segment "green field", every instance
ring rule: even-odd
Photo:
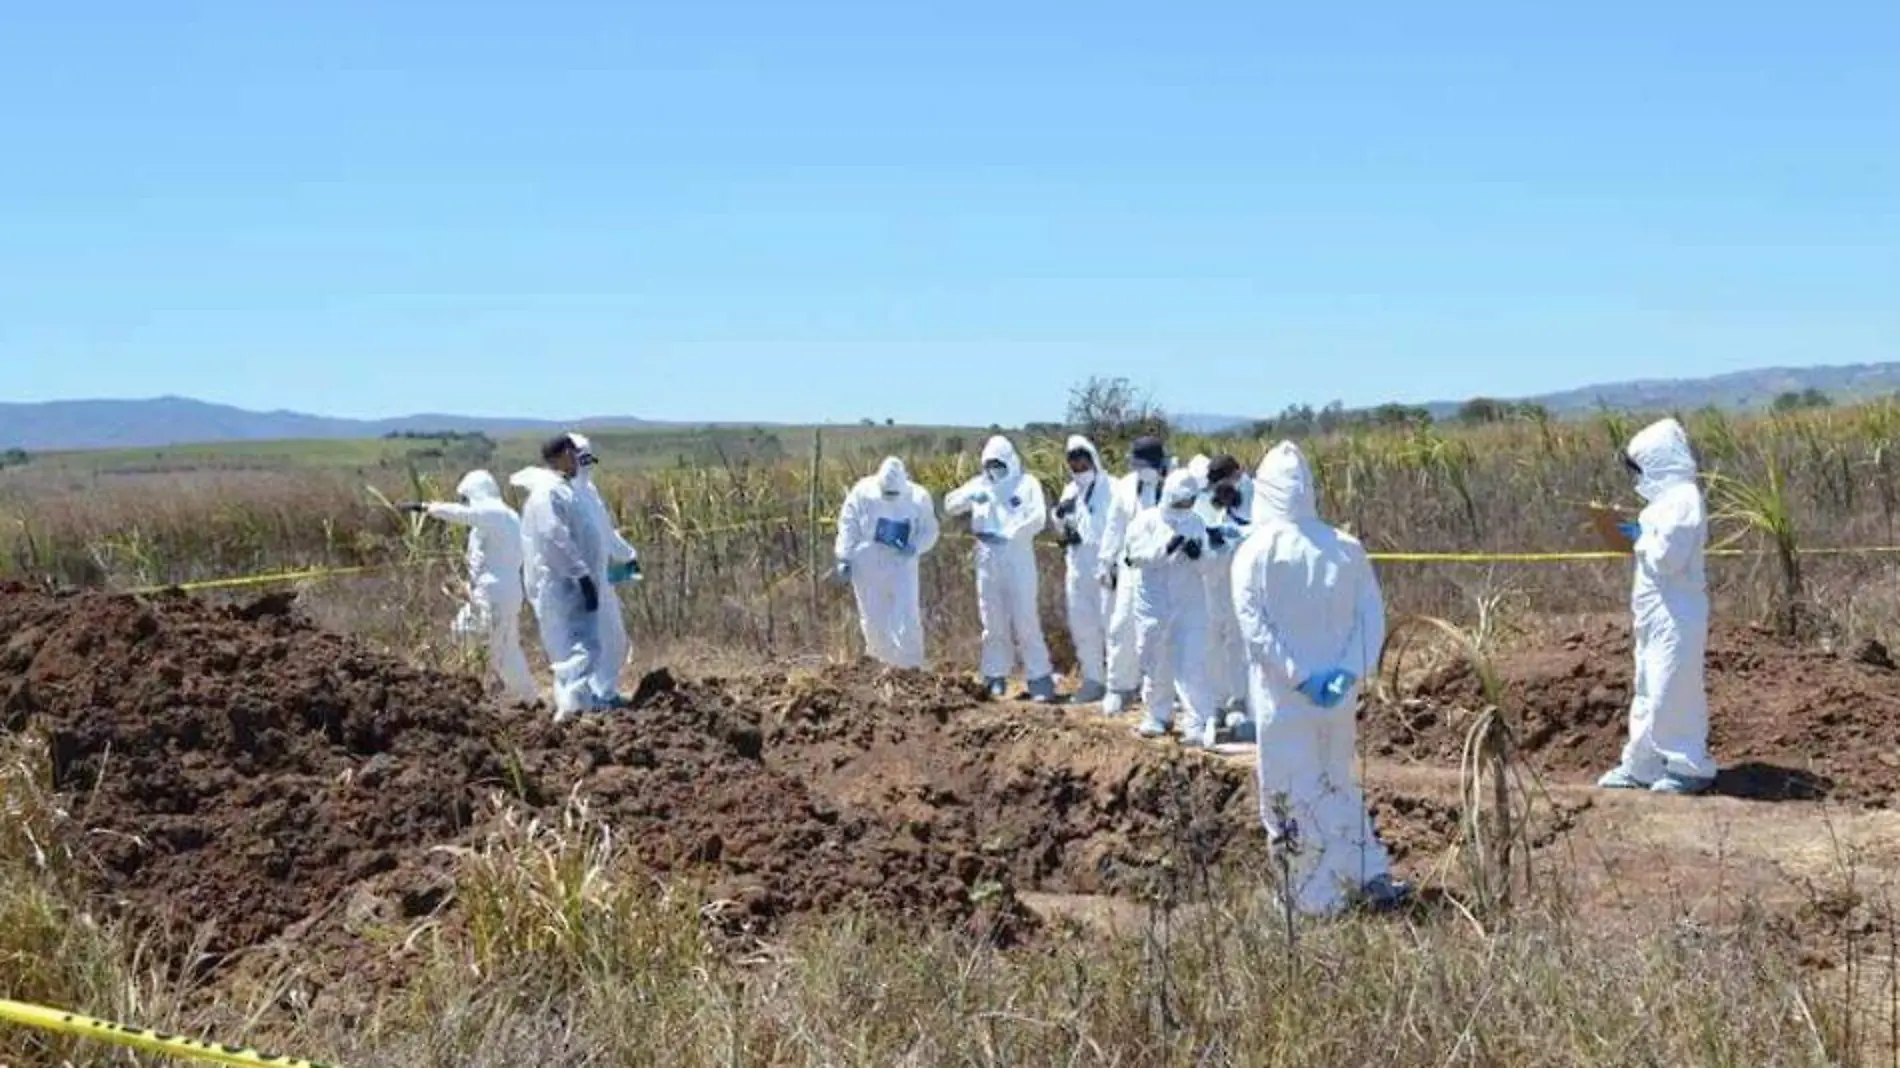
[[[399,472],[409,468],[432,474],[484,466],[503,473],[536,462],[538,436],[445,435],[440,437],[241,441],[130,449],[106,449],[31,454],[27,461],[0,468],[0,481],[52,477],[70,480],[95,477],[210,472],[314,470],[336,473]],[[624,470],[672,467],[703,467],[809,458],[817,436],[822,434],[825,449],[851,455],[885,451],[909,455],[959,451],[979,445],[987,431],[967,428],[846,425],[826,426],[771,426],[665,427],[587,431],[605,465]]]

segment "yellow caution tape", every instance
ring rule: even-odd
[[[1593,551],[1527,553],[1449,553],[1373,552],[1368,555],[1375,562],[1398,563],[1548,563],[1614,561],[1629,561],[1632,556],[1631,552]],[[1900,546],[1874,546],[1869,547],[1807,548],[1797,550],[1798,556],[1828,556],[1900,554]],[[1710,549],[1705,551],[1706,556],[1728,558],[1766,555],[1770,550],[1730,549]]]
[[[1372,561],[1385,563],[1547,563],[1628,560],[1631,554],[1611,551],[1580,551],[1575,552],[1517,553],[1459,553],[1373,552],[1368,554]]]
[[[312,568],[301,570],[189,582],[161,584],[135,588],[127,592],[135,594],[148,595],[173,590],[188,592],[222,589],[229,589],[317,579],[363,573],[379,569],[373,566],[334,568]]]
[[[281,1068],[335,1068],[319,1062],[265,1053],[244,1047],[175,1036],[36,1005],[0,999],[0,1020],[26,1027],[88,1039],[146,1052],[206,1063]]]
[[[1632,554],[1626,551],[1593,550],[1542,552],[1418,552],[1390,551],[1369,553],[1372,562],[1393,564],[1541,564],[1628,561]],[[242,588],[364,574],[402,565],[392,563],[376,565],[325,567],[179,583],[156,584],[130,589],[131,594],[150,595],[171,590],[190,592]],[[1900,546],[1805,547],[1796,550],[1798,556],[1900,555]],[[679,537],[731,532],[779,523],[794,523],[789,517],[680,532]],[[1710,548],[1704,552],[1708,557],[1733,558],[1765,555],[1773,550],[1755,549]],[[944,531],[941,536],[944,540],[973,541],[975,536],[961,531]],[[1055,543],[1037,540],[1038,547],[1059,548]],[[835,520],[821,519],[821,525],[835,526]],[[430,556],[431,560],[449,558]]]

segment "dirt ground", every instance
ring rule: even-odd
[[[1716,791],[1726,796],[1767,801],[1829,799],[1875,809],[1900,808],[1900,674],[1884,649],[1872,643],[1839,656],[1789,644],[1753,627],[1719,624],[1711,632],[1706,674],[1711,714],[1711,748],[1722,768]],[[1628,619],[1596,619],[1545,647],[1504,656],[1497,666],[1506,706],[1518,726],[1521,746],[1536,767],[1556,781],[1586,782],[1615,766],[1625,742],[1634,666]],[[1369,706],[1362,714],[1362,737],[1369,753],[1378,758],[1456,766],[1465,724],[1457,712],[1482,706],[1479,681],[1462,660],[1408,687],[1397,706]]]
[[[478,841],[497,799],[552,814],[575,792],[654,870],[697,876],[709,898],[731,902],[719,924],[728,936],[767,935],[802,917],[864,906],[930,925],[970,927],[1006,943],[1031,936],[1049,916],[1128,906],[1177,888],[1182,871],[1260,859],[1251,752],[1205,755],[1142,739],[1092,712],[991,701],[962,679],[857,666],[689,679],[658,672],[640,679],[633,709],[556,728],[542,713],[493,706],[474,681],[415,670],[301,620],[286,596],[223,608],[180,597],[56,595],[0,586],[0,724],[48,738],[52,779],[76,816],[72,832],[100,905],[155,932],[174,953],[196,948],[212,977],[251,954],[293,953],[330,976],[376,974],[389,948],[366,934],[453,910],[445,846]],[[1791,650],[1749,630],[1718,631],[1709,666],[1725,797],[1686,800],[1603,794],[1586,786],[1621,746],[1629,657],[1628,639],[1610,622],[1503,663],[1530,761],[1551,783],[1537,819],[1542,865],[1573,861],[1589,902],[1609,912],[1661,907],[1707,923],[1730,919],[1744,897],[1768,900],[1827,938],[1865,917],[1870,901],[1816,889],[1844,864],[1865,866],[1878,886],[1900,862],[1900,818],[1890,808],[1900,759],[1900,678],[1891,667]],[[1456,759],[1476,684],[1451,669],[1430,677],[1404,703],[1363,713],[1366,771],[1377,823],[1406,873],[1448,879],[1460,820]]]
[[[244,952],[283,942],[341,974],[374,968],[377,949],[358,936],[366,923],[404,924],[430,915],[448,899],[445,846],[476,842],[497,798],[552,814],[576,791],[646,864],[700,879],[730,934],[764,934],[801,915],[862,906],[936,925],[969,925],[1007,943],[1033,931],[1039,921],[1016,897],[1017,888],[1084,894],[1149,893],[1166,856],[1192,850],[1216,861],[1238,842],[1253,845],[1248,769],[1070,729],[1062,711],[988,701],[976,687],[943,677],[844,665],[809,674],[679,680],[661,671],[640,679],[632,710],[557,727],[544,714],[485,703],[475,681],[420,672],[300,620],[286,597],[221,609],[180,596],[146,599],[90,593],[50,596],[16,587],[0,590],[0,721],[48,737],[53,784],[80,817],[72,829],[101,903],[159,934],[173,952],[198,951],[213,974]]]

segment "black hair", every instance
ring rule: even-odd
[[[542,444],[540,451],[541,459],[550,463],[558,457],[576,450],[574,442],[567,434],[563,433],[550,438]]]
[[[1208,469],[1208,482],[1213,483],[1222,482],[1240,472],[1241,466],[1237,458],[1229,454],[1220,454],[1210,461]]]

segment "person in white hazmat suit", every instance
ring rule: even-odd
[[[1188,467],[1204,485],[1195,505],[1209,532],[1209,550],[1217,563],[1205,569],[1209,618],[1206,646],[1209,682],[1217,706],[1225,715],[1225,725],[1234,731],[1236,740],[1251,740],[1252,728],[1246,712],[1247,678],[1246,656],[1232,599],[1232,560],[1249,529],[1254,485],[1236,458],[1223,453],[1213,459],[1197,456]]]
[[[1178,689],[1182,712],[1179,725],[1183,745],[1213,748],[1218,722],[1208,681],[1205,647],[1209,609],[1204,571],[1216,561],[1208,547],[1208,530],[1194,508],[1201,483],[1186,469],[1169,474],[1164,484],[1161,507],[1142,512],[1130,523],[1123,563],[1140,575],[1134,599],[1139,663],[1145,676],[1144,717],[1137,730],[1145,737],[1166,735],[1173,721]]]
[[[641,579],[637,552],[619,533],[611,513],[593,477],[599,461],[587,437],[576,433],[568,435],[575,445],[577,470],[572,485],[591,531],[589,569],[601,584],[599,618],[601,651],[593,666],[590,682],[595,696],[607,705],[623,704],[619,688],[620,675],[630,659],[631,645],[616,586]]]
[[[530,703],[538,698],[538,687],[521,645],[519,618],[524,599],[523,578],[523,543],[519,516],[504,500],[498,483],[486,469],[468,472],[456,486],[461,502],[407,502],[401,509],[470,528],[466,541],[467,599],[454,620],[453,631],[462,637],[486,637],[489,669],[498,677],[508,699]]]
[[[1114,594],[1098,578],[1101,542],[1105,532],[1114,486],[1107,476],[1098,450],[1085,436],[1070,436],[1065,448],[1070,480],[1050,515],[1065,551],[1065,590],[1067,619],[1082,681],[1070,704],[1094,704],[1107,696],[1106,675],[1107,665],[1106,632]]]
[[[857,481],[841,507],[834,550],[838,578],[852,583],[867,653],[877,661],[899,668],[925,667],[925,645],[920,598],[919,560],[938,542],[939,532],[933,498],[925,488],[911,481],[901,459],[886,457],[875,474]]]
[[[1411,888],[1391,878],[1389,855],[1373,830],[1355,764],[1357,737],[1356,708],[1361,682],[1377,667],[1385,636],[1384,604],[1376,575],[1361,543],[1318,518],[1312,472],[1298,445],[1283,441],[1266,455],[1256,473],[1253,528],[1233,561],[1234,602],[1249,660],[1251,704],[1258,732],[1258,775],[1261,816],[1272,847],[1290,866],[1289,904],[1299,915],[1333,915],[1356,903],[1387,909],[1408,898]]]
[[[1713,786],[1718,770],[1708,750],[1709,716],[1704,673],[1710,613],[1705,568],[1708,523],[1705,504],[1697,484],[1697,467],[1684,429],[1675,419],[1663,419],[1634,435],[1623,460],[1637,478],[1637,493],[1647,502],[1636,521],[1622,528],[1633,540],[1635,571],[1631,598],[1635,653],[1635,682],[1630,714],[1630,737],[1619,765],[1599,781],[1607,789],[1646,789],[1663,794],[1697,794]]]
[[[1004,696],[1010,667],[1020,653],[1031,699],[1044,703],[1055,700],[1051,661],[1041,627],[1038,603],[1038,575],[1033,541],[1049,522],[1048,505],[1038,480],[1026,474],[1014,446],[1001,435],[988,440],[982,453],[983,473],[945,496],[945,512],[952,516],[968,515],[972,533],[978,541],[976,552],[977,589],[982,629],[981,670],[992,696]]]
[[[1113,594],[1106,643],[1108,693],[1101,708],[1105,716],[1121,716],[1143,687],[1136,640],[1135,601],[1140,575],[1121,566],[1130,525],[1141,512],[1159,506],[1162,485],[1171,465],[1162,439],[1144,436],[1131,444],[1130,472],[1116,481],[1098,559],[1098,581]]]
[[[592,545],[593,529],[571,479],[578,473],[577,448],[570,435],[560,435],[541,447],[545,466],[525,468],[511,476],[510,483],[528,492],[521,513],[524,581],[527,598],[536,615],[542,643],[552,670],[556,723],[602,705],[592,686],[595,663],[602,653],[599,622],[600,592],[606,577],[595,573],[590,564],[597,555]]]

